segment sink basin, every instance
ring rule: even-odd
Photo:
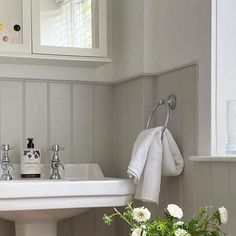
[[[126,204],[130,201],[134,192],[135,188],[131,180],[127,179],[109,178],[105,177],[97,164],[65,164],[65,170],[62,174],[63,178],[60,180],[49,180],[50,169],[50,165],[42,165],[42,179],[34,180],[19,180],[19,165],[14,166],[15,169],[12,181],[0,181],[0,217],[5,219],[14,221],[16,226],[16,236],[27,236],[31,235],[38,236],[56,236],[57,222],[62,219],[77,215],[93,207],[99,207],[122,206]]]

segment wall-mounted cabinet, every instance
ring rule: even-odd
[[[94,62],[92,65],[111,61],[107,57],[107,23],[106,0],[13,0],[9,1],[5,0],[0,0],[1,7],[0,10],[0,59],[15,59],[20,60],[25,59],[24,62],[28,60],[38,63],[47,60],[47,64],[50,60],[56,63],[60,61],[65,62]]]

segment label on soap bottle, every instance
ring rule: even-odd
[[[23,151],[23,156],[21,162],[21,177],[24,178],[40,178],[41,170],[40,151],[41,150],[33,149],[27,149]]]

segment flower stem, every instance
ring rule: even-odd
[[[125,221],[131,226],[133,225],[119,212],[116,208],[115,209],[114,207],[115,212]]]

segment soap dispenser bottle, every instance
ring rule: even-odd
[[[23,150],[23,153],[21,161],[21,178],[28,178],[33,179],[42,177],[41,176],[41,159],[40,150],[34,148],[33,138],[28,138],[27,141],[28,139],[27,149]]]

